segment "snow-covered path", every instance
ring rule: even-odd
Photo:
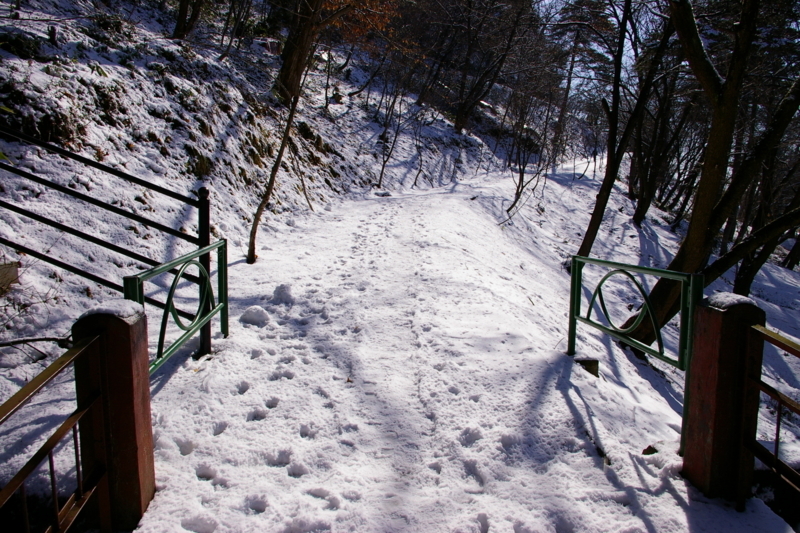
[[[485,208],[493,190],[459,185],[453,190],[350,201],[262,233],[259,262],[251,267],[231,254],[232,335],[215,341],[215,356],[196,362],[191,359],[168,364],[154,380],[153,417],[156,439],[157,494],[139,531],[516,531],[693,531],[730,529],[784,531],[784,524],[756,499],[743,515],[719,502],[706,502],[678,476],[680,462],[673,450],[680,418],[624,360],[613,372],[628,381],[623,387],[590,376],[563,354],[568,282],[552,258],[536,258],[520,239],[496,224]],[[669,441],[658,454],[643,457],[640,450],[659,441]]]

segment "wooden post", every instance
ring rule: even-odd
[[[155,492],[153,436],[150,414],[150,389],[148,365],[148,344],[146,320],[142,306],[129,300],[117,300],[100,308],[85,313],[73,326],[72,333],[74,341],[99,334],[100,340],[92,345],[91,351],[75,363],[76,385],[79,407],[100,393],[103,413],[93,413],[89,419],[80,423],[81,451],[84,461],[84,471],[91,472],[95,467],[106,468],[113,530],[132,530],[137,526]]]
[[[753,456],[744,446],[745,438],[753,438],[758,411],[759,396],[747,377],[760,378],[763,343],[757,340],[751,326],[765,323],[765,314],[751,299],[727,293],[721,293],[706,299],[696,309],[694,336],[694,348],[687,378],[686,395],[690,399],[685,422],[685,445],[682,475],[709,497],[721,497],[734,500],[743,508],[746,490],[750,486],[754,464]]]

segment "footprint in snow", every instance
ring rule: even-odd
[[[328,490],[321,488],[313,488],[307,491],[308,494],[316,498],[326,500],[328,503],[325,509],[332,510],[337,510],[340,504],[340,500],[335,496],[331,494]]]
[[[183,529],[197,533],[212,533],[216,530],[218,523],[214,518],[206,516],[196,516],[184,519],[180,522]]]
[[[255,513],[260,514],[265,512],[268,506],[268,503],[266,497],[262,495],[251,495],[246,498],[245,502],[246,508]]]
[[[305,424],[301,424],[299,433],[302,438],[307,438],[311,439],[315,438],[315,437],[319,430],[313,427],[315,426],[311,423],[307,425]]]
[[[285,370],[277,370],[270,375],[269,380],[272,381],[277,381],[283,378],[289,379],[290,380],[296,376],[293,372],[283,369]]]
[[[249,412],[246,418],[247,422],[254,421],[259,421],[264,420],[267,416],[267,409],[256,408]]]
[[[249,389],[250,388],[250,384],[246,381],[241,381],[237,386],[237,392],[240,396],[241,395],[245,394]]]
[[[291,450],[281,450],[275,455],[268,453],[266,455],[266,462],[268,466],[281,467],[290,465],[291,461],[291,456],[292,454]]]
[[[346,490],[341,493],[342,497],[343,497],[348,500],[354,502],[358,501],[361,499],[361,495],[359,492],[352,490]]]
[[[310,473],[307,467],[299,463],[291,463],[287,468],[287,472],[289,476],[295,478],[299,478],[306,474]]]
[[[186,456],[192,453],[196,448],[197,444],[190,440],[176,439],[176,444],[182,456]]]
[[[212,467],[205,464],[200,464],[196,469],[196,475],[198,479],[205,481],[209,481],[213,480],[216,476],[216,470]]]
[[[481,439],[483,437],[481,432],[479,428],[466,428],[461,432],[459,439],[460,443],[465,447],[469,447],[473,445],[476,441]]]
[[[489,533],[489,524],[488,517],[486,513],[481,513],[477,515],[477,520],[480,526],[480,533]]]
[[[478,483],[481,487],[485,484],[485,480],[478,468],[476,460],[465,460],[463,463],[466,476],[474,478]]]

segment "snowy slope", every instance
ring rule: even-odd
[[[790,531],[758,498],[739,514],[727,502],[706,499],[681,478],[677,448],[684,374],[661,363],[644,364],[599,334],[579,326],[578,355],[600,360],[600,378],[594,378],[565,355],[569,283],[560,263],[577,249],[599,183],[583,173],[585,162],[551,175],[513,220],[502,225],[512,191],[509,174],[479,137],[455,135],[444,118],[431,112],[422,131],[424,147],[421,160],[411,130],[403,133],[385,179],[392,196],[379,198],[367,184],[380,173],[378,127],[366,93],[323,110],[324,74],[312,71],[298,121],[306,122],[321,141],[294,134],[298,149],[279,175],[279,203],[260,227],[257,264],[244,264],[250,218],[271,162],[265,142],[275,145],[283,112],[265,91],[274,59],[254,50],[240,56],[235,65],[216,63],[217,50],[185,47],[163,38],[163,29],[143,6],[136,15],[151,22],[101,48],[76,26],[63,33],[58,53],[76,59],[57,63],[58,71],[4,54],[0,74],[18,85],[28,76],[34,95],[13,109],[22,116],[41,117],[62,105],[87,125],[72,147],[139,176],[184,193],[206,186],[212,190],[214,236],[229,239],[231,336],[214,339],[214,354],[195,362],[192,342],[154,376],[152,389],[158,491],[139,531],[559,531]],[[18,302],[41,301],[9,318],[4,337],[65,333],[86,308],[117,296],[112,292],[23,257],[23,283],[8,296]],[[0,148],[18,165],[176,227],[192,231],[196,215],[152,195],[27,147],[3,142]],[[187,251],[176,242],[3,174],[3,198],[77,227],[91,229],[161,260]],[[655,211],[640,230],[631,223],[632,204],[616,189],[594,252],[599,258],[663,268],[676,249],[679,237],[669,231],[668,215]],[[1,434],[0,480],[9,479],[70,409],[70,375],[65,375]],[[115,280],[141,268],[1,211],[0,230]],[[799,275],[769,264],[756,280],[754,294],[772,326],[798,337]],[[35,362],[33,350],[0,350],[0,399],[6,399],[60,351],[42,344],[48,358]],[[798,397],[800,363],[773,350],[766,354],[765,373],[781,390]],[[116,86],[130,124],[103,122],[99,87]],[[630,287],[615,286],[612,312],[623,320],[637,301]],[[800,464],[797,421],[786,420],[784,454]],[[68,445],[56,457],[65,488],[74,474]],[[759,430],[765,440],[775,426],[766,409]],[[54,95],[85,87],[70,106]],[[153,346],[161,313],[148,309]],[[301,193],[299,174],[306,175],[313,213]],[[151,295],[164,296],[169,280],[147,286]],[[213,162],[210,173],[198,175],[199,154]],[[44,493],[48,484],[42,472],[29,488]],[[707,292],[730,290],[730,283],[720,279]],[[665,340],[673,351],[678,340],[672,327]],[[351,88],[364,80],[365,73],[354,70]],[[587,268],[590,283],[602,272]],[[27,28],[45,36],[45,26]],[[659,453],[641,455],[649,445]]]

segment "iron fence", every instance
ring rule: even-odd
[[[58,428],[7,484],[0,491],[0,507],[5,506],[16,493],[19,497],[22,516],[22,531],[31,532],[31,521],[25,484],[27,480],[47,459],[52,503],[44,522],[50,525],[48,531],[66,532],[93,496],[98,495],[99,520],[102,531],[111,531],[110,514],[105,457],[97,457],[99,451],[102,455],[102,447],[94,447],[93,467],[89,472],[85,472],[84,450],[91,445],[84,443],[84,449],[78,443],[78,426],[89,413],[93,424],[102,423],[104,418],[102,397],[98,390],[87,400],[79,401],[78,407]],[[4,423],[44,387],[85,354],[100,337],[93,337],[80,342],[65,353],[29,382],[7,401],[0,406],[0,426]],[[61,504],[57,488],[57,477],[54,464],[54,451],[57,445],[71,433],[75,455],[76,489]],[[6,522],[3,527],[11,527]]]
[[[215,315],[220,314],[221,322],[221,330],[224,336],[228,336],[227,257],[227,244],[225,239],[141,273],[124,277],[124,298],[143,304],[149,299],[145,297],[144,282],[166,272],[178,269],[163,307],[164,312],[162,318],[157,351],[155,359],[150,365],[150,374],[154,372],[164,363],[190,338],[199,330],[208,325]],[[198,278],[200,290],[198,309],[194,314],[182,313],[175,307],[175,294],[180,282],[186,275],[186,270],[191,267],[197,267],[199,274]],[[209,255],[213,250],[217,250],[217,264],[218,298],[215,303],[211,282],[209,267],[198,260]],[[170,316],[184,333],[166,349],[165,347],[166,331]],[[186,316],[192,321],[188,324],[182,323],[179,316]]]
[[[194,245],[202,249],[210,245],[210,205],[208,188],[200,188],[196,199],[156,185],[121,171],[16,131],[0,127],[0,134],[44,149],[49,152],[77,162],[133,184],[141,186],[192,207],[198,209],[198,229],[196,235],[190,235],[137,214],[125,210],[0,161],[0,169],[63,194],[146,226]],[[159,268],[162,262],[153,259],[28,210],[0,199],[0,207],[116,253],[133,259],[151,267]],[[121,293],[125,290],[122,285],[92,273],[44,252],[4,237],[0,237],[1,244]],[[211,348],[211,332],[209,323],[205,322],[201,330],[200,354],[209,353]],[[193,275],[171,268],[167,270],[176,276],[200,285],[202,294],[202,279]],[[210,257],[207,253],[199,256],[198,261],[207,272],[210,268]],[[165,310],[167,304],[145,296],[144,302]],[[195,315],[176,309],[177,315],[193,321]]]
[[[691,356],[695,308],[702,298],[703,278],[702,274],[691,274],[613,262],[577,256],[573,256],[571,268],[571,282],[568,345],[567,354],[575,355],[577,322],[581,322],[602,331],[637,350],[655,357],[685,371]],[[661,330],[664,324],[658,324],[649,295],[640,282],[632,274],[634,273],[645,274],[673,280],[680,283],[680,327],[678,353],[676,359],[666,356]],[[643,298],[643,304],[634,322],[629,327],[619,327],[611,320],[602,290],[605,283],[614,276],[622,276],[630,280]],[[593,292],[585,316],[581,316],[581,308],[583,281],[583,267],[588,264],[597,265],[611,269],[598,283]],[[647,345],[629,335],[640,326],[645,318],[649,318],[656,337],[657,350]],[[608,326],[598,323],[591,318],[595,302],[599,303]]]
[[[777,403],[776,412],[776,426],[772,452],[756,440],[754,435],[747,437],[746,446],[757,458],[791,486],[800,493],[800,473],[789,465],[780,459],[780,436],[783,416],[785,409],[800,416],[800,403],[789,397],[763,381],[760,377],[756,379],[749,375],[749,378],[760,391],[768,395]],[[800,345],[783,336],[757,324],[753,329],[762,340],[775,346],[796,357],[800,357]]]

